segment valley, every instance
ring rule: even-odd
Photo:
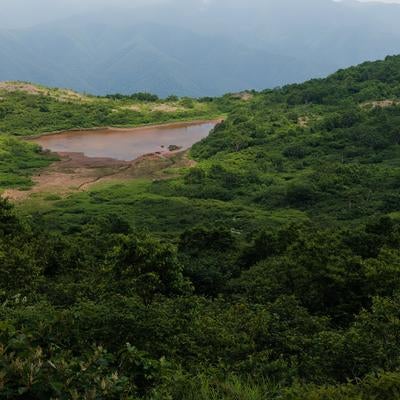
[[[102,97],[18,82],[0,85],[0,235],[0,399],[163,400],[369,400],[398,398],[400,383],[400,56],[392,56],[345,69],[323,78],[277,88],[196,99],[172,96],[162,99],[148,93],[113,94]]]

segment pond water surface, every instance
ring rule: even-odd
[[[112,158],[117,160],[130,161],[146,154],[160,152],[168,152],[168,146],[177,146],[182,150],[188,149],[194,144],[207,136],[217,123],[216,121],[211,121],[207,122],[180,123],[164,125],[135,128],[123,128],[125,129],[114,128],[91,130],[78,130],[46,135],[32,139],[32,141],[38,144],[43,148],[55,152],[75,152],[82,153],[88,157]]]

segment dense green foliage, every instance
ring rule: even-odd
[[[158,96],[150,93],[144,92],[140,92],[130,95],[125,95],[118,93],[104,96],[109,99],[120,100],[135,100],[149,102],[154,102],[160,99],[159,98]]]
[[[193,197],[227,198],[253,204],[263,209],[293,208],[306,212],[310,216],[326,223],[326,219],[344,221],[357,220],[373,214],[397,212],[399,208],[400,157],[400,108],[398,99],[400,95],[400,57],[392,57],[383,62],[371,63],[339,72],[325,80],[316,80],[261,94],[248,104],[242,104],[204,141],[194,146],[192,155],[202,162],[197,170],[192,170],[179,190]]]
[[[33,200],[15,209],[6,202],[0,203],[0,399],[129,399],[358,400],[395,399],[400,397],[400,145],[400,57],[392,57],[382,62],[366,64],[337,73],[330,77],[257,94],[247,101],[229,102],[229,116],[207,138],[193,147],[191,155],[199,161],[195,168],[183,170],[172,179],[102,185],[64,199],[38,202]]]
[[[29,144],[18,140],[12,137],[4,136],[0,136],[0,189],[17,187],[20,188],[24,188],[29,187],[32,183],[29,177],[31,175],[40,168],[47,166],[53,161],[58,158],[53,155],[43,154],[37,145]]]
[[[193,387],[192,399],[209,398],[208,391],[221,393],[214,398],[230,398],[230,391],[242,391],[241,398],[262,398],[267,392],[273,398],[280,393],[285,399],[297,398],[302,392],[315,391],[317,398],[334,398],[334,392],[357,393],[365,389],[348,386],[336,389],[332,386],[363,378],[370,382],[381,371],[392,372],[385,388],[375,384],[384,392],[398,390],[400,377],[395,373],[400,367],[399,305],[400,226],[389,219],[376,220],[356,231],[316,230],[308,226],[288,227],[273,234],[263,233],[247,245],[233,236],[229,231],[199,229],[182,233],[175,246],[131,230],[128,224],[114,215],[91,221],[81,227],[81,232],[67,235],[48,234],[37,219],[34,224],[19,219],[7,203],[1,205],[1,316],[0,329],[3,346],[0,357],[3,373],[0,383],[4,387],[3,398],[14,398],[24,395],[34,398],[138,398],[144,394],[150,398],[187,398],[186,387]],[[331,388],[286,388],[298,382],[317,385],[331,384]],[[373,255],[365,255],[362,242],[369,243]],[[331,397],[321,397],[323,392],[332,393]]]

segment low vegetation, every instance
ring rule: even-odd
[[[9,136],[0,136],[0,189],[11,188],[15,188],[26,189],[32,185],[32,182],[30,176],[36,172],[41,168],[48,166],[52,162],[58,159],[56,156],[42,153],[41,149],[36,145],[26,143]]]

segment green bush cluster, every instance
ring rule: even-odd
[[[79,232],[62,235],[48,232],[40,219],[30,220],[20,217],[8,203],[3,201],[0,208],[0,366],[0,398],[83,398],[87,399],[142,398],[238,398],[288,398],[333,398],[338,393],[382,393],[386,396],[398,389],[400,298],[399,266],[400,224],[388,218],[381,218],[352,230],[321,229],[307,225],[293,226],[244,238],[227,229],[196,228],[183,232],[174,244],[161,241],[146,233],[135,232],[126,221],[113,215],[88,221]],[[375,375],[386,384],[376,383],[376,390],[371,387]]]
[[[39,146],[21,141],[13,137],[0,135],[0,189],[13,188],[29,188],[32,184],[30,176],[42,168],[47,166],[52,162],[58,159],[58,156],[41,153]]]

